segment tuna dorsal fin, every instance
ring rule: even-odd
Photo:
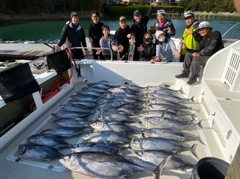
[[[171,157],[172,156],[169,156],[165,158],[156,168],[153,172],[154,179],[160,179],[161,174],[165,164],[166,164]]]

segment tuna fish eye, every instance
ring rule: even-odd
[[[20,155],[24,154],[26,151],[27,147],[23,145],[20,145],[18,151]]]

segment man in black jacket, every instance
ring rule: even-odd
[[[143,37],[144,35],[147,31],[147,24],[151,16],[153,9],[158,3],[156,3],[155,1],[150,4],[150,7],[147,13],[143,18],[140,11],[141,10],[135,10],[133,14],[133,23],[131,27],[131,30],[135,37],[135,47],[133,60],[135,61],[139,61],[139,51],[140,45],[141,45],[143,41]]]
[[[70,16],[70,19],[63,28],[61,34],[60,39],[55,48],[55,52],[57,52],[61,50],[61,46],[66,42],[67,47],[86,47],[88,46],[86,44],[85,33],[83,29],[79,24],[79,17],[77,12],[72,12]],[[81,48],[80,50],[76,50],[73,54],[75,59],[83,59],[84,57],[83,51]],[[86,55],[89,55],[89,50],[88,52],[87,48],[85,50]]]
[[[184,69],[181,74],[174,76],[177,78],[188,78],[190,73],[190,67],[191,69],[191,76],[187,83],[191,85],[197,82],[197,78],[200,71],[200,67],[205,65],[207,61],[211,56],[212,55],[223,48],[224,48],[222,37],[219,31],[211,31],[212,29],[209,22],[205,21],[204,21],[199,24],[197,29],[199,33],[203,38],[200,42],[200,43],[195,52],[186,54],[184,60],[183,67]]]
[[[129,43],[129,39],[131,36],[131,30],[129,26],[128,24],[127,26],[127,21],[125,16],[121,16],[119,20],[119,27],[115,33],[115,40],[117,44],[117,46],[122,46],[124,47],[122,52],[120,53],[120,57],[124,59],[122,60],[127,60],[128,55]]]

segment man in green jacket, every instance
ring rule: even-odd
[[[219,31],[212,31],[212,27],[211,27],[209,22],[205,21],[204,21],[199,24],[197,29],[198,29],[200,35],[203,37],[195,51],[192,53],[187,53],[184,59],[183,66],[183,70],[181,74],[174,76],[177,78],[188,78],[190,74],[190,70],[191,71],[191,75],[188,81],[186,82],[190,85],[191,85],[197,82],[198,74],[199,76],[200,68],[201,66],[205,66],[209,58],[215,53],[220,50],[224,47],[221,34]]]
[[[191,10],[190,10],[186,12],[185,11],[184,15],[186,26],[183,33],[182,38],[180,49],[180,62],[183,62],[184,60],[185,55],[190,52],[193,52],[197,47],[201,38],[196,29],[198,27],[199,23],[199,21],[195,19],[194,14],[195,13]],[[198,34],[198,38],[197,36]]]

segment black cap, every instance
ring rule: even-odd
[[[135,10],[133,14],[133,16],[136,16],[141,14],[141,11],[139,10]]]
[[[79,16],[77,12],[72,12],[70,16],[70,18],[71,20],[73,16]]]

